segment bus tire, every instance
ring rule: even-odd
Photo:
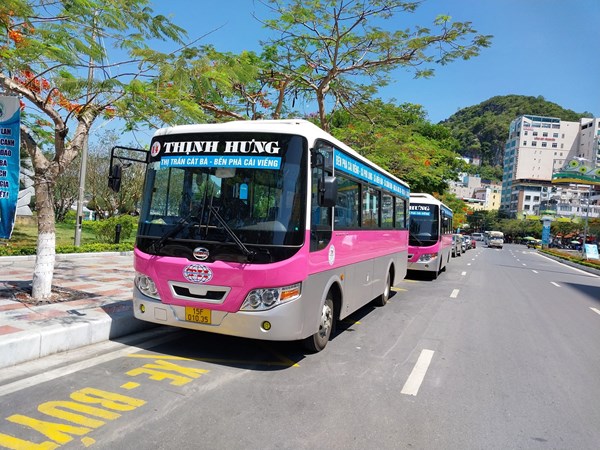
[[[389,299],[391,291],[391,275],[388,271],[387,275],[383,293],[374,300],[376,301],[373,302],[375,306],[381,307],[386,305]]]
[[[441,273],[442,269],[442,261],[440,261],[439,269],[436,270],[431,273],[431,276],[432,280],[436,280],[439,274]]]
[[[329,291],[322,308],[319,323],[319,328],[316,333],[304,339],[304,345],[306,349],[312,353],[316,353],[322,351],[326,346],[333,331],[335,324],[333,294]]]

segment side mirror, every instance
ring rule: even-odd
[[[319,180],[318,186],[319,194],[319,206],[326,207],[331,207],[335,206],[337,199],[337,181],[336,177],[332,176],[325,176]]]
[[[122,164],[115,164],[111,166],[108,181],[108,187],[115,192],[119,192],[121,184],[122,176]]]

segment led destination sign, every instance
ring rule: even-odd
[[[179,167],[208,167],[233,168],[279,169],[281,165],[281,160],[279,156],[281,148],[278,141],[264,141],[252,139],[253,140],[204,140],[199,140],[164,142],[155,141],[151,148],[151,157],[160,159],[160,168]]]

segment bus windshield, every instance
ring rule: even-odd
[[[410,209],[409,246],[427,246],[435,244],[439,239],[439,206],[430,204],[416,204],[411,201]]]
[[[308,153],[306,140],[299,136],[268,133],[197,133],[160,136],[155,137],[152,148],[160,149],[148,166],[136,246],[143,252],[165,256],[182,256],[194,261],[194,252],[199,246],[210,255],[209,261],[216,260],[263,263],[278,261],[289,257],[298,251],[304,241],[304,229],[306,176],[303,170]]]

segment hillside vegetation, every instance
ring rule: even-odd
[[[440,123],[451,129],[453,134],[461,143],[459,152],[462,156],[480,158],[483,165],[488,166],[502,166],[503,152],[508,133],[510,122],[517,117],[523,114],[556,117],[566,121],[577,121],[584,117],[594,117],[590,112],[578,113],[564,108],[539,96],[506,95],[493,97],[479,104],[462,109]]]

